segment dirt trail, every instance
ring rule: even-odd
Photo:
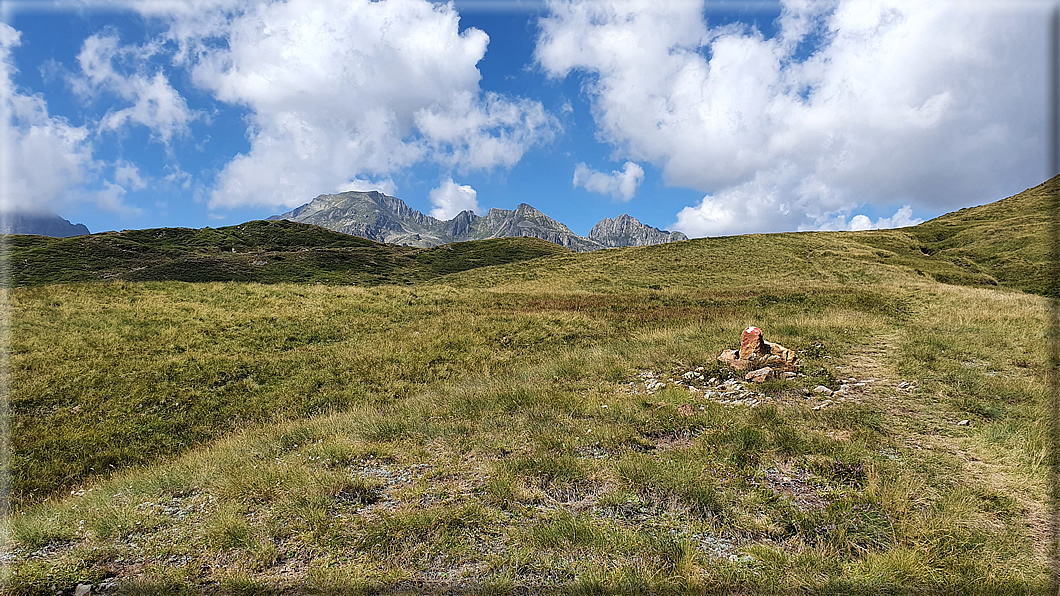
[[[982,429],[974,424],[959,427],[961,413],[931,395],[919,392],[917,379],[901,379],[898,373],[896,352],[902,339],[898,331],[876,337],[872,344],[853,350],[836,369],[838,375],[876,381],[853,395],[854,401],[862,402],[867,398],[884,411],[889,419],[888,423],[911,434],[904,443],[913,449],[947,454],[957,459],[963,468],[961,475],[966,485],[1005,495],[1019,504],[1024,528],[1031,538],[1035,554],[1044,561],[1049,561],[1052,536],[1051,514],[1046,503],[1048,492],[1045,486],[1030,486],[1028,476],[1015,469],[1013,461],[998,461],[986,448],[986,443],[981,436]],[[957,433],[956,428],[968,429]]]

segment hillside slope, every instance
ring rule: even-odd
[[[423,284],[375,286],[182,282],[54,284],[10,289],[10,515],[4,518],[5,594],[71,594],[83,583],[94,591],[142,594],[211,593],[612,593],[1045,594],[1051,587],[1049,480],[1052,394],[1047,380],[1049,300],[1001,285],[993,275],[926,252],[911,230],[715,237],[654,247],[573,254],[542,241],[516,239],[395,251],[402,271],[430,272]],[[754,384],[716,360],[750,324],[800,356],[796,376]],[[204,231],[202,252],[283,247],[245,236],[247,230]],[[497,257],[539,247],[560,253],[514,264]],[[1007,237],[966,219],[960,226],[984,240]],[[317,237],[354,245],[315,250],[384,251],[340,237]],[[165,247],[126,239],[125,253]],[[181,255],[200,237],[189,231],[173,254]],[[1039,246],[1033,234],[1015,252]]]
[[[712,287],[722,285],[735,288],[754,286],[760,279],[780,277],[794,284],[808,282],[844,284],[854,280],[884,280],[896,272],[955,285],[1008,287],[1042,295],[1056,296],[1057,273],[1053,249],[1053,231],[1057,222],[1055,198],[1060,192],[1060,176],[1024,192],[996,202],[951,213],[913,227],[855,232],[807,232],[702,238],[689,241],[557,257],[531,265],[514,264],[493,270],[462,274],[445,282],[458,285],[499,284],[514,288],[563,287],[613,293],[640,288],[662,289],[690,283]]]
[[[908,233],[921,243],[920,250],[934,259],[943,259],[955,263],[970,273],[984,273],[996,279],[999,285],[1018,288],[1035,293],[1060,298],[1057,288],[1058,273],[1056,267],[1056,231],[1059,223],[1060,175],[1011,197],[982,206],[962,209],[908,229]]]
[[[540,257],[568,252],[560,247],[536,238],[502,239],[478,243],[454,244],[427,250],[385,245],[311,225],[285,221],[254,221],[239,225],[214,229],[166,228],[103,233],[69,238],[54,238],[39,236],[10,236],[7,242],[13,286],[23,286],[108,280],[210,282],[215,281],[327,283],[332,284],[408,284],[471,268]]]

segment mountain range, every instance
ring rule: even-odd
[[[508,237],[537,237],[578,252],[586,252],[609,248],[653,245],[688,239],[683,233],[664,231],[644,224],[627,214],[614,219],[606,218],[595,225],[587,237],[578,236],[566,226],[525,203],[512,210],[493,208],[482,217],[467,209],[449,220],[441,220],[415,210],[400,199],[376,191],[364,192],[353,191],[336,194],[324,194],[289,212],[268,218],[272,220],[286,220],[317,225],[332,230],[384,243],[420,247],[430,247],[457,242]]]

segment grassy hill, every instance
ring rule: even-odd
[[[316,239],[275,244],[231,231],[204,231],[200,255],[364,250],[393,255],[393,269],[359,285],[164,281],[63,284],[31,283],[4,293],[11,318],[10,374],[12,510],[5,520],[5,591],[16,594],[71,593],[79,582],[136,593],[833,593],[1044,593],[1050,589],[1050,403],[1046,297],[1017,290],[1050,289],[1036,267],[1049,264],[1046,241],[1020,213],[1049,199],[1042,187],[987,218],[988,205],[901,230],[740,236],[577,254],[526,243],[469,243],[422,251],[375,245],[312,246]],[[751,324],[801,355],[801,376],[752,385],[715,360]],[[132,236],[149,254],[186,254],[196,231],[170,247]],[[994,260],[991,246],[1022,259]]]
[[[100,281],[181,281],[196,282],[233,281],[271,283],[279,282],[376,285],[416,283],[441,275],[470,268],[563,253],[565,249],[538,239],[509,238],[473,243],[458,243],[432,249],[418,249],[382,244],[311,225],[285,221],[252,221],[241,225],[212,229],[168,228],[111,232],[67,238],[20,235],[7,237],[12,285],[17,287],[61,283]]]
[[[1057,224],[1060,219],[1060,176],[1016,195],[987,205],[959,210],[905,230],[920,243],[915,249],[928,256],[928,261],[953,263],[962,269],[955,279],[983,279],[996,281],[999,285],[1059,298],[1057,284],[1060,274],[1056,267]],[[940,272],[934,276],[940,281],[950,283],[952,273]]]

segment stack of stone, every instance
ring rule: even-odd
[[[740,371],[751,370],[745,376],[746,380],[758,383],[770,379],[794,376],[799,367],[798,358],[795,352],[779,344],[765,341],[760,327],[751,326],[743,331],[739,348],[734,350],[725,350],[718,356],[719,360]]]

